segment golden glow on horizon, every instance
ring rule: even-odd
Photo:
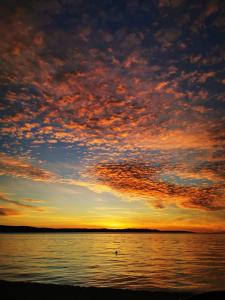
[[[2,104],[0,111],[0,224],[57,227],[145,228],[195,230],[225,230],[224,137],[224,94],[225,78],[223,73],[224,50],[222,38],[224,34],[223,21],[224,1],[199,1],[198,5],[188,5],[184,0],[136,1],[100,1],[99,6],[82,4],[78,1],[26,1],[7,0],[0,4],[4,17],[1,21],[0,32],[5,41],[0,49],[0,62],[1,68],[0,85]]]

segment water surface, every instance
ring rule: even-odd
[[[62,284],[67,284],[85,286],[109,287],[138,289],[209,290],[225,289],[225,234],[180,234],[106,233],[45,233],[37,234],[0,234],[0,279]],[[114,252],[119,251],[117,256]]]

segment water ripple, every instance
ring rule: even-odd
[[[0,279],[55,283],[60,284],[69,284],[85,286],[98,286],[124,288],[139,289],[194,289],[201,290],[224,289],[225,275],[225,235],[189,234],[180,234],[176,235],[170,234],[68,234],[59,234],[11,235],[3,234],[0,240]],[[114,255],[117,250],[119,255]]]

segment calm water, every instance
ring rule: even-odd
[[[138,289],[167,289],[202,290],[225,289],[225,235],[193,234],[110,234],[106,233],[66,234],[51,234],[0,234],[0,279],[76,285],[85,286],[97,286]],[[114,255],[117,249],[119,255]]]

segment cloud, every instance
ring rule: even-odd
[[[31,179],[35,181],[52,182],[55,180],[55,174],[52,173],[43,169],[33,166],[32,164],[25,161],[19,158],[14,157],[7,155],[3,153],[0,153],[0,175],[9,175],[17,177],[21,177],[25,179]]]
[[[207,133],[209,126],[207,113],[202,119],[194,113],[190,113],[190,106],[195,112],[199,104],[191,100],[195,98],[192,85],[186,93],[181,86],[197,82],[203,84],[215,75],[214,71],[192,73],[184,71],[185,67],[179,64],[180,59],[168,59],[164,62],[153,62],[148,59],[150,52],[152,57],[157,57],[161,47],[166,51],[177,41],[181,39],[182,31],[177,26],[153,28],[153,39],[157,40],[160,46],[153,46],[152,40],[148,40],[149,33],[145,28],[134,31],[123,26],[114,32],[109,32],[108,28],[100,29],[93,25],[96,21],[88,17],[89,23],[81,18],[81,24],[71,23],[71,30],[63,31],[57,27],[54,31],[54,35],[48,34],[45,24],[54,24],[54,12],[58,15],[69,8],[55,1],[55,5],[46,4],[42,6],[31,4],[36,8],[30,11],[27,7],[17,8],[9,19],[3,21],[2,34],[5,38],[6,47],[1,49],[1,55],[5,58],[3,67],[5,71],[3,81],[7,86],[5,109],[1,120],[3,136],[9,136],[20,144],[26,139],[34,145],[48,144],[50,148],[60,142],[80,145],[84,144],[91,149],[100,145],[103,149],[108,145],[119,151],[125,147],[134,147],[134,143],[142,134],[153,142],[152,148],[154,148],[158,137],[160,147],[164,147],[164,139],[168,140],[165,147],[184,147],[183,141],[180,145],[169,138],[173,133],[172,127],[183,133],[186,126],[182,121],[188,118],[187,123],[200,128],[204,140],[201,145],[208,139],[207,147],[212,140]],[[183,5],[182,1],[160,1],[160,7],[169,6],[175,7]],[[196,147],[196,141],[193,146],[191,140],[199,141],[199,137],[193,130],[191,138],[188,131],[186,139],[190,146]],[[70,11],[76,11],[78,5],[69,3]],[[44,13],[42,22],[36,17],[36,12]],[[101,11],[101,15],[106,14],[107,18],[114,18],[110,12]],[[189,57],[197,57],[200,55],[191,53]],[[201,111],[207,112],[203,102]],[[133,143],[129,145],[131,135]],[[135,147],[142,147],[136,142]],[[50,10],[51,5],[54,9]],[[17,87],[15,92],[15,83]]]
[[[37,199],[30,198],[26,198],[26,199],[21,200],[26,203],[45,203],[46,201],[45,200]]]
[[[181,34],[180,30],[179,30],[175,28],[170,28],[166,29],[162,29],[156,32],[154,36],[155,36],[156,41],[164,48],[168,48],[172,46],[173,44],[177,39],[180,35]]]
[[[40,212],[43,211],[43,208],[41,207],[31,205],[23,203],[23,202],[13,200],[8,197],[4,194],[0,194],[0,202],[4,202],[4,203],[13,205],[19,207],[29,209],[35,210]]]
[[[206,10],[205,14],[207,17],[211,15],[212,14],[216,13],[218,11],[219,7],[219,0],[218,1],[216,0],[212,0],[214,1],[210,1],[207,6],[207,10]]]
[[[181,5],[186,1],[184,0],[159,0],[158,3],[159,3],[159,7],[177,7]]]
[[[0,216],[16,216],[21,214],[19,211],[12,209],[1,207],[0,208]]]
[[[167,170],[167,166],[153,166],[142,163],[130,162],[132,163],[124,162],[126,163],[112,164],[104,164],[94,167],[93,173],[97,181],[102,184],[106,185],[125,196],[136,198],[141,197],[156,208],[162,208],[172,204],[175,204],[184,208],[192,208],[211,211],[225,209],[224,186],[223,184],[205,186],[204,184],[200,186],[196,184],[188,185],[174,183],[163,178],[162,174],[166,179]]]
[[[145,30],[140,30],[134,33],[123,27],[112,33],[100,30],[85,23],[84,26],[73,24],[73,32],[79,33],[72,36],[70,31],[63,32],[56,28],[53,36],[44,31],[36,18],[31,19],[25,9],[17,11],[2,29],[6,39],[7,49],[2,49],[2,55],[6,58],[4,66],[5,72],[4,80],[8,86],[6,97],[5,113],[1,119],[2,129],[2,135],[8,137],[20,144],[25,140],[38,147],[45,143],[51,148],[59,143],[76,144],[77,147],[85,145],[91,154],[101,146],[101,150],[121,153],[128,149],[158,149],[214,147],[215,142],[209,132],[211,125],[209,121],[208,110],[203,103],[193,100],[199,97],[192,91],[184,92],[183,85],[193,85],[197,82],[203,84],[216,73],[212,71],[206,73],[198,72],[186,72],[179,67],[179,60],[169,60],[163,64],[149,61],[148,56],[149,46],[153,57],[160,51],[160,46],[155,48],[146,41],[148,34]],[[181,31],[174,26],[170,28],[161,28],[154,31],[154,37],[166,52],[181,36]],[[15,94],[13,90],[12,80],[19,83]],[[177,6],[178,1],[169,1],[172,6]],[[47,12],[50,6],[44,5],[42,9]],[[149,45],[145,48],[141,46],[143,41]],[[16,74],[10,63],[16,66]],[[60,4],[57,12],[64,9]],[[40,47],[36,46],[38,40]],[[6,142],[7,148],[11,146]],[[17,34],[21,39],[16,38]]]
[[[207,72],[209,73],[205,73],[200,76],[199,81],[199,82],[204,83],[208,80],[208,78],[214,77],[216,74],[215,72]]]
[[[140,5],[135,1],[128,5],[128,15],[116,1],[111,10],[107,8],[103,0],[101,7],[70,1],[53,1],[42,4],[34,1],[31,5],[17,4],[12,11],[3,3],[4,16],[1,20],[0,32],[5,44],[0,48],[2,74],[0,78],[2,104],[0,121],[3,152],[0,156],[0,175],[8,175],[36,181],[79,185],[97,191],[114,189],[125,194],[148,197],[155,206],[162,207],[168,203],[170,197],[175,204],[186,207],[214,210],[224,206],[216,202],[221,188],[220,184],[223,163],[221,157],[224,145],[224,125],[222,108],[224,101],[222,86],[224,78],[220,64],[224,59],[223,48],[218,37],[222,36],[223,11],[221,2],[209,1],[186,7],[187,1],[179,0],[160,0],[157,5],[152,4],[151,9],[146,5]],[[84,170],[77,171],[75,179],[62,178],[56,174],[34,165],[22,158],[4,153],[24,153],[25,149],[35,154],[34,148],[43,154],[42,149],[59,149],[61,146],[66,153],[76,153],[76,159],[81,161]],[[99,183],[83,180],[82,175],[90,175],[88,170],[94,166]],[[190,187],[180,184],[180,180],[193,181]],[[136,178],[143,172],[148,178]],[[201,186],[202,182],[208,183],[205,189]],[[150,23],[140,22],[140,19],[149,20]],[[127,22],[132,15],[132,21],[127,27]],[[212,40],[211,32],[215,33]],[[207,194],[210,199],[207,204]],[[137,162],[144,161],[143,165]]]
[[[90,190],[98,193],[111,191],[109,188],[103,185],[71,178],[64,178],[55,173],[42,169],[38,168],[27,162],[23,159],[14,157],[1,153],[0,154],[0,166],[1,168],[0,175],[6,175],[28,179],[33,181],[37,181],[50,183],[71,185],[83,187],[87,188]],[[30,208],[41,211],[44,208],[31,205],[28,203],[44,203],[45,200],[29,198],[22,199],[20,202],[12,200],[3,194],[0,194],[0,201],[22,207],[26,208]],[[76,169],[76,166],[66,165],[68,164],[59,163],[59,168],[63,167],[67,169],[69,168],[73,170]],[[57,167],[57,164],[54,166]]]

